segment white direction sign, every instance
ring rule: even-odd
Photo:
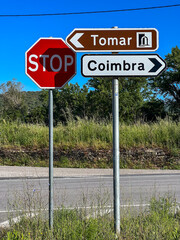
[[[81,71],[83,76],[87,77],[100,76],[98,77],[107,76],[107,77],[114,76],[122,76],[126,77],[133,76],[146,76],[144,77],[153,76],[157,76],[166,68],[166,64],[165,62],[159,55],[155,54],[119,54],[115,55],[105,54],[94,54],[90,55],[83,55],[81,59]]]

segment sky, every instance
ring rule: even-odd
[[[68,13],[81,12],[100,11],[141,8],[179,4],[180,4],[179,0],[125,0],[127,1],[115,0],[111,1],[107,0],[76,1],[72,0],[67,1],[51,0],[15,0],[8,0],[4,1],[0,0],[0,50],[1,54],[0,61],[0,84],[16,78],[24,86],[23,90],[28,91],[39,91],[40,89],[25,73],[25,53],[40,37],[53,37],[66,39],[67,36],[72,32],[74,28],[110,28],[117,26],[120,28],[156,28],[159,32],[159,49],[153,53],[159,54],[163,58],[169,53],[173,47],[178,46],[180,49],[180,29],[179,25],[180,7],[165,8],[148,10],[134,11],[129,11],[110,13],[89,14],[56,16],[16,17],[1,17],[1,15],[15,15],[55,13]],[[81,86],[87,82],[88,78],[83,77],[81,74],[81,56],[86,53],[77,53],[77,74],[69,83],[77,83]]]

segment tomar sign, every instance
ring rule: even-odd
[[[28,49],[25,55],[26,68],[26,72],[27,76],[31,78],[41,89],[47,89],[62,88],[76,73],[76,53],[66,45],[63,39],[59,38],[40,38],[32,47]]]
[[[75,51],[86,52],[122,52],[150,51],[155,51],[158,49],[159,39],[157,30],[153,28],[145,28],[147,29],[139,28],[125,29],[115,28],[110,29],[75,29],[67,36],[66,41]]]
[[[166,63],[165,62],[161,57],[156,54],[141,54],[135,55],[137,54],[115,55],[111,55],[107,54],[105,55],[101,54],[99,55],[84,55],[81,60],[82,62],[82,75],[86,77],[101,76],[99,77],[106,76],[156,76],[160,74],[166,67]]]

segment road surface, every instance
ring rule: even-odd
[[[92,205],[97,206],[101,203],[108,208],[111,208],[113,204],[113,179],[111,170],[102,170],[86,172],[86,176],[82,174],[83,168],[81,174],[74,168],[74,176],[72,172],[64,175],[60,173],[59,178],[55,172],[54,183],[54,208],[63,206],[68,207],[72,207],[76,206],[81,207],[88,207]],[[35,177],[30,174],[27,176],[23,176],[22,167],[21,169],[21,177],[11,172],[11,177],[0,175],[0,224],[8,219],[8,214],[13,213],[15,214],[12,216],[17,216],[17,210],[27,209],[27,210],[33,211],[39,208],[48,209],[48,193],[49,185],[47,176],[40,173]],[[120,196],[121,207],[127,207],[127,205],[134,206],[146,206],[152,196],[164,196],[166,193],[176,197],[178,203],[180,200],[180,171],[154,171],[128,170],[126,171],[121,171],[120,182],[120,186],[121,198]]]

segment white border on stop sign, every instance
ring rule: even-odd
[[[66,43],[64,39],[60,38],[46,37],[42,37],[38,39],[25,53],[25,73],[37,86],[41,89],[61,89],[76,75],[77,71],[76,56],[76,52]],[[73,51],[75,55],[74,64],[75,62],[75,71],[74,75],[71,76],[65,84],[61,87],[41,87],[27,72],[27,55],[28,51],[29,51],[41,40],[43,39],[51,40],[59,40],[63,41],[65,45]]]

